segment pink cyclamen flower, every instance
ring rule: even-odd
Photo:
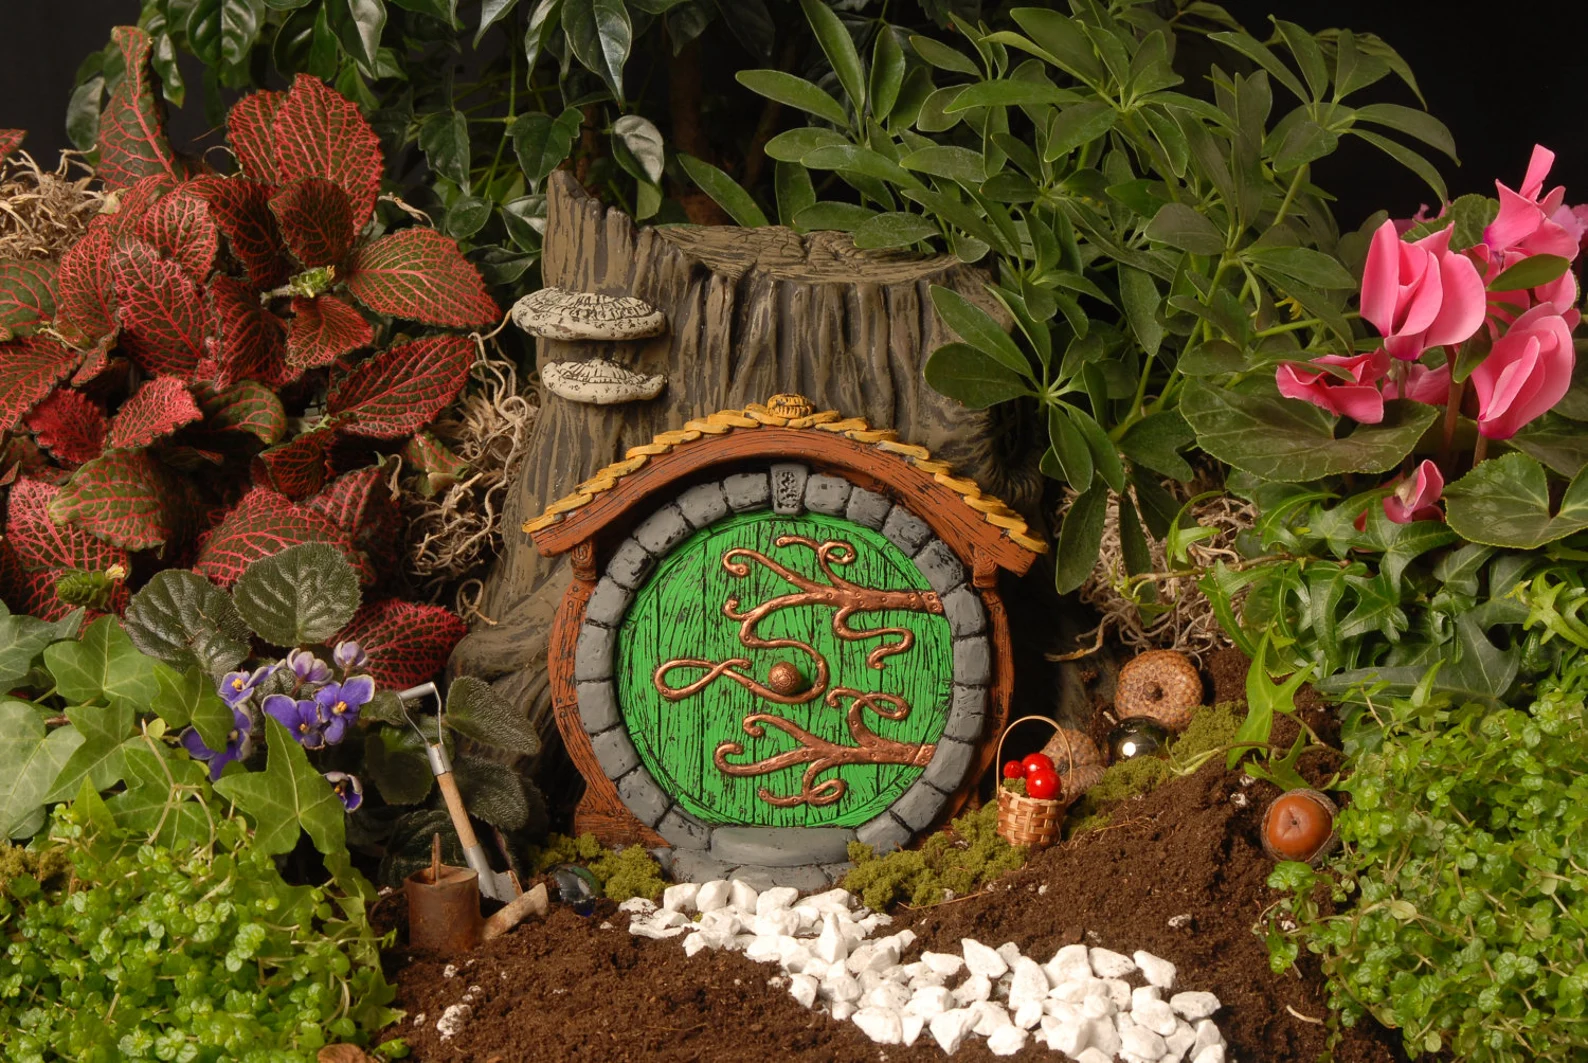
[[[1484,243],[1493,250],[1521,252],[1526,255],[1555,254],[1570,260],[1575,258],[1582,233],[1579,221],[1564,203],[1565,188],[1559,185],[1544,195],[1543,186],[1555,158],[1554,153],[1540,145],[1535,145],[1521,190],[1515,191],[1496,180],[1500,203],[1499,215],[1485,228]]]
[[[1436,406],[1446,405],[1449,399],[1450,387],[1450,365],[1446,363],[1431,369],[1419,363],[1409,364],[1404,394],[1393,378],[1385,382],[1383,393],[1386,400],[1403,397],[1418,403]]]
[[[1362,284],[1361,313],[1384,337],[1384,347],[1390,355],[1403,360],[1412,360],[1431,347],[1463,342],[1476,332],[1485,319],[1486,297],[1483,280],[1468,257],[1448,250],[1453,225],[1411,244],[1398,237],[1393,221],[1386,221],[1374,233],[1367,258]]]
[[[1564,395],[1570,386],[1575,360],[1570,326],[1552,303],[1536,306],[1518,318],[1496,342],[1487,358],[1474,369],[1470,377],[1478,398],[1478,427],[1481,434],[1490,439],[1507,439],[1530,422],[1551,409]]]
[[[1444,484],[1441,472],[1433,461],[1424,459],[1417,470],[1415,476],[1402,480],[1395,489],[1383,499],[1384,511],[1389,520],[1400,525],[1422,520],[1440,519],[1441,511],[1436,503],[1441,496]]]
[[[1348,416],[1361,423],[1374,424],[1383,420],[1383,398],[1376,384],[1388,369],[1388,355],[1381,349],[1371,353],[1352,357],[1329,355],[1314,359],[1314,363],[1343,367],[1350,376],[1349,382],[1321,370],[1315,371],[1293,364],[1282,364],[1276,371],[1276,382],[1279,392],[1285,397],[1310,402],[1334,414]]]

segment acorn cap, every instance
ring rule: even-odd
[[[560,340],[628,341],[660,335],[666,328],[665,314],[644,301],[630,296],[613,296],[548,287],[525,296],[514,304],[510,315],[517,326],[534,335]]]
[[[1203,694],[1202,680],[1194,664],[1183,654],[1169,650],[1154,650],[1136,656],[1121,669],[1117,682],[1115,698],[1115,714],[1122,719],[1129,717],[1151,717],[1173,732],[1183,731],[1189,724],[1193,710],[1201,705]]]

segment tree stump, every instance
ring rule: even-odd
[[[788,393],[804,394],[817,407],[857,416],[922,446],[1020,511],[1039,530],[1041,479],[1035,467],[1042,445],[1013,437],[1022,431],[1005,413],[970,410],[934,391],[923,378],[924,361],[935,347],[954,338],[931,306],[930,286],[943,285],[1002,315],[985,290],[986,274],[949,256],[926,257],[855,249],[846,234],[825,232],[799,235],[787,227],[636,227],[628,216],[586,195],[569,173],[551,176],[542,269],[544,284],[574,291],[638,297],[666,314],[668,330],[655,338],[624,343],[538,339],[536,365],[606,358],[641,373],[665,375],[666,387],[654,400],[612,405],[572,403],[545,391],[526,457],[504,515],[505,547],[488,579],[480,608],[486,618],[453,653],[451,672],[485,677],[524,711],[545,737],[555,733],[545,661],[552,619],[570,579],[567,557],[543,558],[518,527],[596,471],[686,420]]]

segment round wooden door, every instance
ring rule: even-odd
[[[948,717],[953,685],[953,635],[940,598],[913,559],[877,530],[835,514],[762,511],[735,514],[694,531],[667,553],[636,592],[617,630],[613,682],[626,730],[647,770],[678,807],[704,823],[780,827],[859,826],[881,813],[909,789],[932,758]]]

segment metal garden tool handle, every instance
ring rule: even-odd
[[[439,740],[439,722],[437,741],[431,742],[410,718],[410,724],[425,742],[427,757],[440,789],[469,867],[477,873],[481,892],[495,900],[512,901],[521,891],[514,875],[494,872],[474,831],[456,783],[451,763],[443,744]],[[439,705],[441,696],[434,683],[426,683],[397,693],[398,698],[404,703],[406,717],[406,702],[428,695],[436,697]]]

